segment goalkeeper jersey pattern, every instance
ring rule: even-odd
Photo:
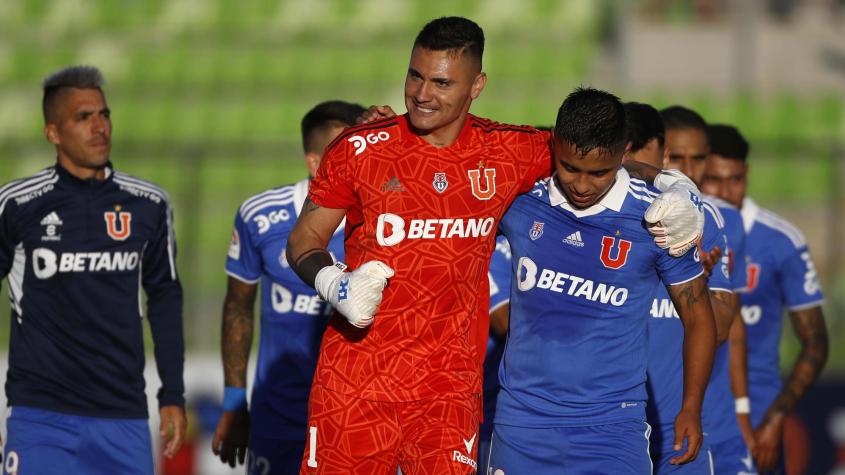
[[[498,396],[495,424],[534,428],[595,425],[645,419],[648,311],[659,286],[688,282],[703,273],[700,260],[694,251],[676,259],[658,247],[644,225],[643,214],[658,193],[640,180],[630,179],[625,169],[619,169],[614,184],[601,201],[586,209],[576,209],[569,205],[565,196],[550,179],[538,182],[531,192],[518,198],[502,220],[501,229],[511,245],[514,273],[511,292],[509,334],[500,371],[501,389]]]
[[[745,198],[741,211],[747,237],[746,246],[748,283],[745,293],[741,294],[742,314],[746,325],[748,348],[749,390],[752,423],[756,427],[780,390],[782,383],[780,375],[780,355],[779,350],[784,310],[798,310],[822,305],[823,297],[817,274],[804,236],[799,229],[781,217],[760,207],[751,198]]]
[[[159,405],[184,405],[183,365],[184,355],[182,310],[183,296],[175,265],[176,254],[172,212],[167,194],[156,185],[106,167],[106,180],[81,180],[58,165],[0,187],[0,276],[8,277],[12,317],[6,392],[11,406],[27,406],[72,415],[114,418],[147,418],[144,373],[145,360],[142,325],[144,312],[143,290],[147,296],[147,314],[155,347],[155,359],[162,386],[158,393]]]
[[[226,263],[226,273],[242,282],[260,284],[260,339],[257,362],[250,404],[252,433],[264,437],[289,440],[300,440],[306,429],[308,396],[316,364],[321,340],[331,308],[317,295],[315,290],[304,283],[289,266],[285,254],[288,237],[308,192],[309,180],[305,179],[295,184],[277,188],[255,195],[244,202],[236,215]],[[340,226],[327,247],[337,261],[343,259],[343,226]]]
[[[435,148],[410,130],[404,115],[345,130],[329,147],[309,193],[310,200],[323,207],[347,209],[345,259],[351,270],[370,260],[381,260],[397,271],[386,290],[373,324],[365,330],[354,329],[341,315],[332,315],[323,342],[314,385],[372,400],[411,401],[451,394],[481,394],[481,363],[487,343],[489,295],[487,271],[499,219],[517,194],[530,190],[535,180],[550,173],[549,137],[533,128],[506,125],[469,115],[455,143],[445,148]]]

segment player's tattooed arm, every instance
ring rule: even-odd
[[[286,251],[288,262],[300,278],[309,286],[314,287],[316,275],[321,269],[334,263],[332,256],[326,249],[329,241],[346,214],[346,210],[322,207],[306,198],[295,225],[289,236]]]
[[[248,360],[252,341],[254,322],[254,314],[253,310],[257,291],[257,285],[243,282],[230,276],[228,280],[228,286],[223,308],[222,336],[221,340],[225,385],[229,387],[246,387]]]
[[[701,411],[705,390],[709,379],[715,352],[715,326],[713,312],[705,277],[702,275],[690,281],[667,288],[684,327],[684,392],[681,410],[675,421],[674,451],[682,450],[683,439],[687,439],[687,451],[669,461],[673,464],[683,464],[695,459],[702,444]]]
[[[645,181],[648,185],[653,185],[654,180],[661,171],[660,169],[651,166],[647,164],[631,160],[626,160],[623,164],[623,166],[629,174],[630,176]]]
[[[763,420],[763,424],[775,413],[786,414],[793,410],[808,389],[815,381],[824,367],[828,358],[829,346],[827,331],[821,307],[817,306],[814,307],[790,312],[790,317],[794,331],[801,344],[801,350],[794,364],[793,368],[780,393],[768,410]]]
[[[760,424],[754,432],[755,445],[753,454],[761,472],[772,470],[778,463],[783,432],[784,419],[794,408],[820,374],[828,358],[828,337],[821,306],[814,307],[790,312],[790,318],[795,332],[801,343],[801,351],[793,366],[792,370],[781,391],[766,412]]]

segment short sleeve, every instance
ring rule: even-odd
[[[657,270],[662,282],[666,285],[679,285],[690,281],[696,278],[704,272],[700,260],[700,256],[697,247],[694,248],[680,257],[673,257],[664,250],[660,249],[657,260]]]
[[[723,227],[719,227],[716,220],[721,219],[721,215],[717,218],[717,212],[708,207],[705,207],[705,224],[701,247],[704,252],[708,252],[716,248],[720,249],[721,255],[719,259],[715,264],[708,278],[708,286],[711,290],[732,291],[733,287],[730,274],[729,265],[729,254],[728,239]]]
[[[343,134],[327,147],[316,176],[309,185],[309,200],[323,207],[339,209],[347,209],[352,207],[356,202],[354,190],[352,162],[353,157],[346,138]]]
[[[234,226],[227,255],[226,266],[226,272],[231,276],[246,283],[255,283],[260,279],[261,273],[261,261],[260,250],[254,245],[248,224],[244,222],[240,213],[238,213],[235,218]]]
[[[492,256],[488,275],[490,287],[490,312],[509,302],[510,298],[510,289],[512,272],[510,254],[510,249],[507,239],[502,236],[498,236],[496,244],[496,249]]]
[[[731,277],[732,287],[735,292],[742,292],[747,286],[747,270],[745,246],[745,233],[740,221],[738,224],[739,228],[738,232],[735,230],[728,235],[730,273]]]
[[[780,282],[786,305],[790,310],[797,310],[814,306],[822,303],[823,297],[816,270],[807,246],[792,249],[780,263],[780,271],[781,277]]]
[[[552,171],[552,163],[550,143],[551,137],[550,133],[543,131],[537,131],[537,133],[529,135],[529,143],[527,147],[527,156],[530,160],[526,162],[526,169],[519,189],[519,193],[526,193],[532,189],[536,181],[550,176]]]
[[[9,203],[7,202],[3,209],[0,209],[0,279],[6,276],[10,271],[13,263],[16,243],[16,239],[13,235],[13,220],[10,216]]]

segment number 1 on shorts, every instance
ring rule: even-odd
[[[317,427],[313,426],[309,426],[309,457],[307,461],[307,466],[313,468],[317,468],[316,451],[316,447]]]

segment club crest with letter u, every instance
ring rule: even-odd
[[[447,189],[448,185],[448,181],[445,172],[435,172],[434,175],[433,188],[439,193],[443,193]]]
[[[534,221],[529,233],[529,236],[532,241],[536,241],[538,239],[543,235],[544,223],[542,222]]]
[[[113,239],[119,241],[124,241],[131,235],[131,213],[127,211],[120,211],[120,207],[116,207],[116,211],[112,212],[105,212],[104,217],[106,224],[106,230],[108,235]]]

